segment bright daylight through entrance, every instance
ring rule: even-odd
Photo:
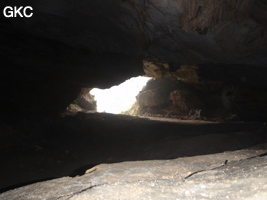
[[[90,91],[90,94],[93,95],[96,101],[97,107],[97,112],[104,112],[116,114],[119,114],[125,111],[129,110],[136,101],[136,97],[146,84],[146,83],[152,78],[148,77],[138,76],[140,77],[134,77],[124,82],[117,86],[114,86],[108,89],[101,89],[95,88]]]

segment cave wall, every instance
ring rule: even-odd
[[[1,78],[1,113],[4,120],[9,119],[13,120],[25,115],[39,114],[58,114],[64,111],[69,104],[79,95],[81,87],[86,86],[93,86],[101,88],[105,88],[120,83],[126,79],[138,75],[143,74],[141,57],[136,56],[122,55],[111,53],[98,54],[79,49],[74,49],[58,41],[45,38],[38,36],[29,35],[6,21],[2,21],[9,27],[1,32],[1,59],[2,67],[0,68]]]
[[[262,0],[209,1],[205,0],[192,1],[176,0],[139,0],[67,1],[15,0],[11,1],[1,0],[0,5],[1,11],[6,6],[32,6],[34,14],[32,18],[5,18],[1,15],[0,20],[1,79],[1,113],[3,119],[37,113],[60,113],[78,96],[81,87],[87,86],[94,87],[107,87],[120,82],[130,77],[142,74],[142,57],[153,56],[177,66],[184,64],[200,64],[204,66],[214,63],[230,66],[225,72],[227,77],[231,69],[231,63],[242,67],[249,66],[249,70],[259,70],[264,83],[265,76],[261,73],[267,63],[267,56],[266,1]],[[253,76],[248,83],[254,83],[258,76]],[[216,70],[211,74],[217,74]],[[232,80],[237,79],[234,75]]]

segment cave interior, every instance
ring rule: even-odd
[[[231,0],[219,1],[214,0],[180,1],[113,0],[93,1],[51,1],[15,0],[11,2],[2,0],[0,4],[1,11],[6,6],[33,6],[33,14],[32,18],[6,18],[1,15],[0,21],[1,61],[0,153],[0,191],[5,192],[15,188],[42,181],[68,176],[72,177],[81,176],[89,169],[104,163],[111,164],[129,161],[170,160],[180,158],[214,154],[230,151],[236,151],[267,142],[266,128],[267,114],[267,3],[263,0]],[[92,88],[107,89],[135,77],[143,77],[146,81],[133,96],[135,101],[126,109],[113,113],[106,110],[97,111],[99,106],[95,95],[91,94]],[[136,85],[127,85],[126,91],[119,91],[120,95],[127,97]],[[123,103],[109,94],[104,97],[106,102]],[[267,148],[264,144],[259,150],[263,151]],[[115,105],[111,103],[107,106],[112,109]]]

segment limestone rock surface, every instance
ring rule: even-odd
[[[175,199],[213,199],[217,200],[230,199],[250,200],[253,199],[266,199],[267,195],[267,148],[266,144],[262,144],[246,149],[215,154],[190,157],[184,157],[172,160],[158,160],[144,161],[126,162],[111,164],[102,164],[86,171],[85,175],[72,178],[68,177],[37,183],[3,193],[0,196],[4,200],[16,199],[20,200],[63,199],[81,200],[90,199]]]
[[[191,109],[202,108],[204,107],[204,103],[192,92],[184,90],[176,90],[172,91],[169,98],[172,102],[173,105],[177,107],[182,111],[186,111],[187,112],[191,110]]]
[[[160,88],[162,89],[156,89],[144,91],[140,93],[137,97],[137,100],[140,106],[150,106],[148,107],[159,106],[165,104],[169,102],[168,95],[169,97],[169,93],[168,90],[164,89]]]
[[[94,96],[89,93],[90,91],[90,89],[88,88],[83,88],[81,93],[77,99],[75,101],[80,107],[87,110],[91,110],[95,111],[96,109],[96,99],[95,101]]]

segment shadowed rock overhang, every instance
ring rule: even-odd
[[[1,11],[6,6],[33,6],[33,14],[32,18],[5,18],[1,14],[0,40],[1,44],[0,48],[3,66],[0,71],[3,76],[1,79],[2,105],[9,104],[1,109],[1,113],[60,113],[78,96],[81,87],[96,87],[105,88],[122,82],[131,77],[145,74],[142,70],[142,59],[147,56],[152,56],[169,63],[171,65],[184,65],[188,64],[199,65],[218,63],[227,66],[226,78],[231,72],[231,64],[249,67],[258,74],[264,75],[259,67],[266,67],[267,61],[267,31],[266,26],[267,18],[266,13],[267,3],[263,0],[225,0],[221,1],[209,0],[186,1],[182,0],[128,0],[78,1],[72,0],[66,1],[60,0],[56,1],[12,0],[14,1],[1,0],[0,6]],[[251,82],[259,79],[256,75]],[[217,74],[216,70],[212,74]]]
[[[92,52],[110,52],[131,55],[152,55],[168,61],[183,64],[196,64],[214,62],[227,63],[248,64],[259,65],[266,64],[266,9],[267,5],[265,1],[261,0],[256,1],[254,0],[225,0],[221,1],[213,0],[203,0],[191,1],[175,0],[161,1],[157,0],[149,1],[144,0],[82,1],[36,1],[16,0],[9,2],[4,0],[0,3],[2,7],[7,5],[31,5],[34,10],[34,14],[32,18],[23,18],[9,19],[10,22],[19,29],[32,35],[58,41],[70,47],[77,49],[85,49]],[[4,30],[9,27],[3,27]]]

